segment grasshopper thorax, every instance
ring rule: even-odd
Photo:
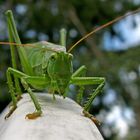
[[[51,78],[51,82],[55,82],[56,83],[58,88],[59,88],[59,91],[56,92],[61,92],[59,93],[64,94],[66,89],[68,86],[72,73],[73,73],[72,58],[73,57],[72,54],[64,52],[55,52],[57,53],[53,53],[50,57],[48,61],[48,65],[47,70],[48,73],[50,78]]]

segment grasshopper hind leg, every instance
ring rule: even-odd
[[[89,112],[91,106],[93,101],[97,95],[101,92],[104,86],[105,82],[105,78],[101,77],[80,77],[79,72],[77,75],[77,73],[72,77],[71,82],[71,83],[77,85],[81,87],[83,86],[90,85],[98,85],[96,89],[91,93],[87,101],[86,102],[85,104],[84,102],[83,112],[84,116],[85,116],[91,119],[94,123],[99,125],[100,124],[98,120],[91,114]]]
[[[96,125],[100,125],[101,124],[99,120],[97,119],[95,118],[97,117],[95,117],[87,111],[83,110],[83,113],[85,117],[87,117],[93,121]]]
[[[9,87],[9,91],[11,95],[12,100],[12,104],[10,105],[10,109],[11,108],[9,112],[5,117],[5,119],[6,119],[11,116],[11,115],[17,107],[17,100],[18,102],[16,95],[15,90],[12,79],[10,72],[10,69],[8,69],[6,74],[7,76],[7,82]]]
[[[12,107],[9,112],[8,112],[4,118],[7,119],[10,117],[17,107],[18,106],[12,106]]]
[[[90,97],[89,97],[87,102],[84,104],[84,108],[83,113],[86,117],[90,118],[95,124],[100,125],[100,121],[97,120],[93,115],[89,113],[90,107],[93,101],[97,95],[101,92],[103,88],[105,83],[104,78],[103,80],[96,89],[93,93],[91,93]]]
[[[17,107],[17,103],[18,99],[17,99],[15,91],[14,91],[15,89],[13,85],[13,83],[11,75],[18,77],[20,80],[21,78],[21,82],[23,86],[27,91],[29,94],[34,104],[37,111],[31,114],[26,115],[26,118],[33,119],[37,118],[37,117],[41,116],[42,113],[40,105],[38,102],[38,101],[32,91],[25,79],[27,78],[25,77],[31,77],[27,75],[22,72],[19,71],[13,68],[8,68],[7,73],[7,79],[10,92],[12,99],[12,105],[13,103],[12,107],[9,112],[6,116],[5,118],[11,117],[10,116],[14,111]],[[42,82],[42,79],[41,80]]]

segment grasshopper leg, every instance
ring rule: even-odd
[[[9,88],[9,91],[11,95],[12,101],[11,108],[9,112],[5,117],[6,120],[8,117],[10,117],[10,116],[14,111],[17,107],[17,99],[15,91],[14,92],[15,89],[13,85],[12,78],[10,72],[10,70],[8,69],[6,74],[7,76],[7,80]]]
[[[105,78],[99,77],[72,77],[71,82],[73,84],[81,86],[88,85],[98,85],[94,92],[91,93],[90,96],[87,101],[84,105],[83,110],[83,114],[87,117],[91,119],[95,124],[100,124],[98,120],[91,114],[89,112],[91,105],[96,96],[101,92],[104,86],[105,82]]]
[[[101,124],[99,120],[97,119],[91,114],[87,111],[83,110],[83,112],[84,116],[90,118],[96,125],[100,125]]]
[[[7,119],[8,119],[15,110],[17,107],[18,106],[12,106],[11,108],[4,118]]]
[[[17,100],[18,100],[16,96],[15,95],[14,87],[13,84],[11,76],[11,74],[21,79],[21,83],[22,83],[24,88],[26,89],[30,96],[35,106],[37,111],[32,114],[29,114],[25,117],[28,117],[30,119],[34,119],[41,115],[42,111],[41,112],[41,108],[36,98],[28,84],[25,79],[27,78],[25,77],[31,77],[27,75],[22,72],[19,71],[13,68],[8,68],[7,73],[7,77],[8,85],[10,90],[11,98],[12,96],[12,101],[13,105],[8,114],[7,114],[5,118],[8,118],[14,111],[17,107]]]
[[[84,76],[86,75],[86,71],[87,69],[84,65],[82,66],[73,73],[72,77],[78,77],[81,76],[79,77]],[[76,96],[76,102],[81,105],[82,105],[82,101],[84,89],[85,89],[84,86],[78,86],[80,87],[78,92]]]
[[[28,84],[24,78],[21,78],[21,82],[24,88],[26,89],[30,96],[35,106],[36,110],[35,112],[31,113],[26,115],[26,118],[31,119],[35,119],[40,116],[41,116],[42,113],[40,104],[38,102],[37,98],[36,98]]]
[[[83,113],[86,117],[90,118],[95,124],[100,125],[100,121],[99,121],[91,114],[89,112],[91,105],[94,99],[102,90],[104,86],[105,82],[104,80],[103,80],[96,89],[93,93],[92,92],[89,98],[85,104],[84,103],[84,108]]]

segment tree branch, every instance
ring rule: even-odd
[[[90,51],[92,51],[97,59],[99,60],[100,64],[104,67],[108,66],[108,64],[106,60],[103,58],[105,58],[102,52],[96,47],[97,45],[96,46],[95,41],[94,39],[90,37],[91,38],[88,38],[85,40],[88,46],[89,44],[90,48]],[[80,22],[80,20],[77,15],[76,13],[76,9],[75,11],[74,7],[71,6],[68,11],[68,16],[72,22],[76,27],[79,31],[82,36],[86,35],[87,32],[85,28],[84,29],[84,25]]]

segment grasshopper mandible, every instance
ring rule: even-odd
[[[86,102],[83,107],[83,114],[88,117],[96,123],[97,121],[89,112],[90,107],[94,99],[102,90],[104,86],[105,82],[105,77],[85,77],[86,67],[82,66],[77,70],[73,73],[73,68],[72,61],[73,55],[70,53],[73,48],[83,40],[88,37],[92,34],[101,29],[131,14],[137,13],[140,10],[138,9],[127,15],[122,16],[115,19],[92,31],[82,38],[76,43],[66,52],[66,31],[62,28],[60,35],[60,40],[61,44],[59,45],[44,41],[36,43],[30,44],[21,44],[21,43],[16,27],[13,16],[12,11],[8,10],[6,13],[8,23],[9,37],[10,42],[0,42],[0,44],[9,44],[10,46],[12,61],[12,67],[7,68],[7,80],[12,100],[12,107],[9,112],[4,118],[8,118],[14,111],[17,107],[17,103],[20,98],[21,100],[22,91],[21,93],[20,81],[24,88],[30,96],[34,104],[35,108],[35,112],[25,115],[29,119],[34,119],[41,116],[42,112],[41,107],[36,97],[31,89],[32,86],[35,89],[43,89],[47,88],[51,94],[52,92],[54,99],[56,91],[60,96],[67,97],[66,93],[70,84],[73,84],[78,86],[81,88],[77,94],[78,99],[78,103],[80,103],[83,97],[84,85],[97,85],[97,88],[88,96],[90,96]],[[15,52],[15,49],[17,49],[21,64],[22,70],[20,72],[17,68]],[[13,83],[12,76],[15,78]]]

